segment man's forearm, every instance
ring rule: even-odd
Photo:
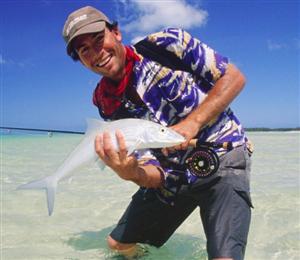
[[[193,111],[187,118],[187,120],[192,120],[196,121],[198,125],[202,128],[212,120],[217,117],[220,113],[226,109],[226,108],[233,100],[239,93],[243,89],[245,82],[245,78],[241,72],[233,65],[229,64],[227,69],[225,73],[215,84],[208,94],[208,95],[198,108]]]

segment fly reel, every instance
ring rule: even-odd
[[[218,170],[219,166],[219,158],[215,151],[209,147],[205,146],[198,146],[191,154],[186,160],[186,163],[187,167],[191,174],[199,178],[204,178],[208,177],[212,175]]]

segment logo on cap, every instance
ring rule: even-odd
[[[73,19],[69,24],[66,30],[66,35],[69,36],[69,34],[73,26],[77,24],[79,22],[87,19],[88,18],[87,14],[83,14],[85,15],[82,15]]]

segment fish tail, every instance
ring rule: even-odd
[[[17,188],[18,190],[21,189],[45,189],[47,198],[48,212],[49,216],[51,216],[53,212],[55,197],[56,190],[57,186],[57,181],[54,177],[50,176],[43,179],[38,180],[27,183],[28,184],[21,185]]]

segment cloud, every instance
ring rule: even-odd
[[[5,64],[6,62],[6,61],[3,57],[1,53],[0,56],[0,64]]]
[[[267,43],[267,47],[269,51],[277,51],[290,50],[294,51],[294,50],[298,51],[300,48],[300,39],[296,38],[292,39],[287,39],[284,43],[282,42],[276,42],[272,40],[268,40]]]
[[[52,1],[48,0],[41,0],[41,3],[47,6],[50,6],[52,3]]]
[[[2,54],[0,54],[0,65],[11,66],[15,66],[21,68],[30,67],[34,67],[34,64],[28,60],[22,61],[17,61],[10,59],[8,59],[4,58]]]
[[[195,27],[200,27],[206,24],[208,16],[207,11],[201,9],[195,5],[190,4],[185,0],[176,0],[164,1],[154,0],[150,1],[130,0],[119,0],[119,4],[123,5],[123,15],[121,17],[122,24],[126,24],[122,28],[125,32],[129,33],[136,38],[166,27],[179,27],[185,29],[189,29]]]
[[[268,50],[273,51],[285,49],[288,47],[287,44],[283,43],[278,43],[271,40],[268,40],[267,43]]]

